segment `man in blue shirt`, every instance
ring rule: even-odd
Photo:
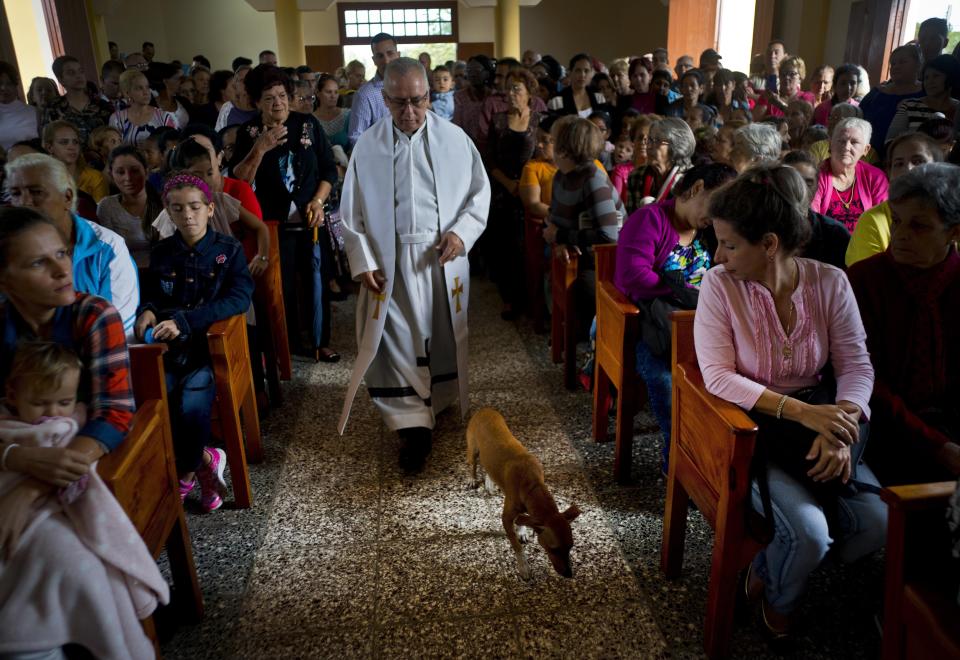
[[[348,135],[351,148],[355,145],[361,134],[380,119],[390,115],[383,97],[383,75],[387,64],[399,57],[396,41],[391,35],[384,33],[379,33],[372,38],[371,46],[373,57],[377,70],[375,77],[361,86],[355,94],[352,101]]]

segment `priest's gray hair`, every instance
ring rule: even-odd
[[[12,176],[26,170],[38,169],[43,171],[43,179],[52,183],[56,190],[65,196],[68,190],[72,193],[72,210],[76,211],[77,197],[76,183],[63,163],[50,155],[33,153],[24,155],[11,162],[7,163],[5,167],[5,175],[6,179],[5,192],[9,191],[9,183]]]
[[[890,183],[889,200],[895,202],[911,199],[921,200],[935,207],[941,220],[947,229],[960,224],[960,167],[947,163],[935,162],[921,165],[910,171],[897,177]]]
[[[781,154],[782,139],[778,131],[772,125],[755,123],[741,127],[734,132],[732,138],[731,159],[746,161],[752,163],[760,163],[766,161],[775,161],[779,159]]]
[[[387,64],[384,74],[384,84],[393,79],[401,78],[413,74],[418,74],[422,76],[427,88],[429,88],[429,82],[425,68],[418,60],[407,57],[401,57]]]

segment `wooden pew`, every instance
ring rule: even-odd
[[[576,386],[576,314],[574,300],[574,286],[578,272],[578,260],[572,257],[566,264],[557,254],[559,246],[554,246],[553,254],[551,258],[551,294],[552,298],[551,323],[551,356],[554,363],[563,362],[563,382],[567,389],[574,390]]]
[[[290,380],[292,376],[292,361],[287,332],[286,315],[282,293],[278,231],[278,223],[274,221],[265,221],[270,235],[270,260],[267,270],[255,279],[253,302],[257,318],[257,331],[258,347],[265,359],[265,373],[271,401],[276,405],[281,405],[282,399],[281,380]],[[252,232],[246,231],[238,222],[231,226],[242,243],[248,261],[257,253],[256,237]]]
[[[542,235],[543,219],[534,217],[527,213],[524,219],[524,269],[528,306],[536,333],[545,332],[544,324],[546,307],[544,287],[544,280],[546,273],[544,253],[546,245]]]
[[[98,464],[98,472],[124,509],[155,558],[166,548],[171,568],[174,586],[172,604],[176,612],[184,612],[190,622],[200,622],[204,613],[204,605],[193,557],[189,533],[179,495],[162,358],[164,347],[159,344],[130,347],[131,375],[137,408],[128,436],[119,448],[101,458]],[[143,622],[145,630],[157,646],[156,631],[151,617]]]
[[[728,656],[733,622],[738,573],[747,566],[762,546],[747,533],[746,520],[751,490],[749,469],[757,433],[757,426],[742,409],[707,392],[697,363],[693,338],[694,311],[681,311],[672,314],[672,435],[661,556],[661,569],[669,579],[677,577],[681,571],[689,499],[693,500],[715,532],[704,631],[704,646],[708,657],[715,658]]]
[[[601,442],[608,440],[608,411],[612,401],[611,386],[617,390],[618,400],[615,427],[615,445],[614,474],[617,481],[623,483],[629,482],[633,435],[633,419],[646,394],[646,388],[642,378],[635,372],[635,344],[640,341],[639,326],[639,309],[613,284],[616,252],[616,244],[595,246],[597,326],[595,346],[594,388],[592,425],[594,441]]]
[[[888,506],[888,530],[886,550],[886,567],[882,656],[883,660],[897,660],[905,658],[960,658],[960,606],[957,602],[957,584],[943,578],[951,574],[948,564],[952,561],[944,514],[948,500],[955,490],[955,481],[884,488],[880,495]]]
[[[253,463],[262,462],[263,454],[260,433],[260,428],[248,348],[245,316],[237,315],[211,325],[207,335],[216,386],[216,408],[218,413],[221,436],[225,444],[228,463],[230,467],[235,501],[239,508],[251,507],[252,496],[247,465],[247,453]]]

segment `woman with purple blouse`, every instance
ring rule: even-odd
[[[713,241],[703,234],[710,221],[707,211],[711,191],[734,178],[737,174],[731,167],[721,164],[709,164],[692,168],[674,188],[675,197],[667,201],[642,207],[630,216],[621,228],[616,255],[615,286],[631,300],[643,306],[643,302],[671,294],[672,288],[665,283],[665,278],[678,274],[685,287],[698,288],[704,273],[712,266]],[[671,374],[670,355],[657,355],[641,337],[637,342],[635,368],[646,384],[652,411],[657,419],[663,438],[661,469],[667,474],[671,426]]]
[[[854,460],[874,383],[874,372],[865,346],[866,338],[855,298],[845,274],[835,267],[796,256],[810,235],[803,178],[789,166],[772,165],[753,168],[711,198],[710,211],[718,244],[715,259],[718,266],[703,277],[694,327],[696,351],[707,391],[748,410],[758,426],[757,448],[767,460],[754,462],[753,503],[758,512],[762,508],[773,531],[769,545],[757,555],[746,575],[745,591],[751,600],[761,601],[764,624],[776,637],[790,636],[791,620],[809,576],[830,550],[842,561],[853,561],[883,546],[886,533],[886,508],[876,493],[850,486],[851,475],[860,484],[879,485],[867,466]],[[800,452],[792,460],[786,454],[791,446]]]

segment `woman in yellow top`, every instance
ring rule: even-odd
[[[861,215],[854,230],[846,252],[845,261],[847,268],[857,262],[886,251],[890,241],[892,217],[889,204],[886,201],[866,211]],[[891,182],[898,177],[925,163],[943,161],[943,153],[936,141],[922,133],[908,133],[897,137],[887,145],[888,165],[887,175]]]
[[[42,139],[44,148],[49,154],[64,164],[76,183],[78,189],[88,194],[98,203],[109,194],[109,184],[101,172],[88,166],[82,157],[82,151],[85,146],[81,143],[78,130],[72,123],[62,120],[57,120],[46,125],[43,131]]]

